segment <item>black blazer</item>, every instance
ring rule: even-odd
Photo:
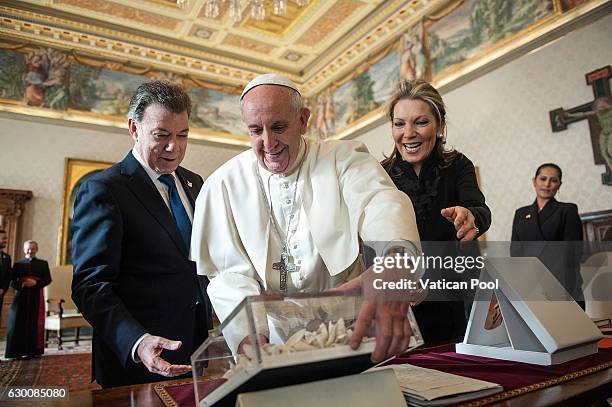
[[[74,270],[72,297],[80,310],[94,329],[93,370],[98,383],[105,387],[164,380],[162,376],[150,373],[144,366],[133,362],[131,352],[133,345],[145,333],[182,341],[181,349],[162,353],[162,357],[172,364],[190,364],[190,355],[200,343],[194,343],[195,328],[203,328],[204,333],[211,324],[210,304],[206,303],[207,311],[204,320],[196,320],[195,293],[198,288],[206,300],[206,278],[197,277],[195,263],[188,259],[189,249],[185,244],[169,209],[146,172],[130,152],[121,162],[87,180],[79,189],[76,201],[72,229],[73,234],[72,255]],[[193,207],[204,180],[198,175],[179,166],[176,173]]]
[[[0,252],[0,289],[3,289],[5,293],[9,287],[11,280],[12,273],[11,262],[11,256],[1,251]]]
[[[574,298],[579,299],[582,282],[582,278],[580,274],[580,261],[582,249],[583,233],[582,225],[576,204],[560,202],[553,198],[538,212],[537,201],[530,205],[517,209],[514,216],[512,231],[511,255],[517,257],[538,257],[556,277]]]
[[[485,202],[485,198],[478,186],[474,164],[465,155],[461,154],[447,168],[441,168],[436,158],[431,154],[424,162],[418,178],[411,164],[398,157],[394,167],[387,170],[398,189],[406,193],[411,199],[415,212],[419,234],[421,241],[457,241],[456,232],[453,223],[446,220],[440,213],[443,208],[454,206],[462,206],[470,210],[475,218],[475,222],[481,234],[487,231],[491,222],[491,212]],[[402,175],[394,175],[400,172]]]
[[[414,208],[423,251],[429,256],[479,256],[477,244],[459,245],[453,223],[446,220],[441,214],[442,209],[453,206],[462,206],[470,210],[474,216],[476,225],[482,235],[489,228],[491,221],[491,213],[485,202],[485,198],[478,186],[474,164],[462,153],[448,166],[443,169],[433,154],[424,161],[418,177],[411,164],[403,160],[398,153],[394,166],[386,168],[398,188],[409,196]],[[426,343],[459,339],[465,334],[466,320],[463,298],[459,292],[451,291],[430,291],[429,298],[413,309],[423,336]],[[474,271],[458,274],[434,269],[430,269],[424,277],[438,281],[442,279],[453,280],[467,280]]]

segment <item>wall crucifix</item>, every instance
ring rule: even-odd
[[[590,132],[595,164],[605,164],[605,171],[602,175],[602,184],[612,186],[612,96],[610,90],[609,82],[612,75],[612,69],[610,65],[585,74],[586,83],[593,88],[594,100],[569,109],[558,108],[549,112],[550,121],[553,132],[559,132],[567,129],[567,125],[584,119],[588,121]]]

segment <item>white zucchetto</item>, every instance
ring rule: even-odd
[[[240,100],[242,100],[247,93],[254,88],[261,85],[275,85],[284,86],[290,88],[294,90],[300,94],[296,84],[284,76],[272,73],[271,73],[258,76],[249,82],[245,87],[241,95]]]

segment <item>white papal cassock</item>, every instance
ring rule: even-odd
[[[279,261],[283,243],[279,241],[270,219],[266,198],[271,199],[273,212],[283,239],[289,234],[289,247],[298,269],[288,276],[287,292],[318,292],[345,282],[359,253],[359,236],[364,241],[419,240],[413,207],[407,195],[397,189],[382,167],[361,142],[351,141],[315,141],[306,139],[300,149],[301,165],[290,174],[272,174],[260,167],[252,150],[244,152],[225,163],[206,180],[196,201],[190,257],[197,263],[198,274],[206,275],[210,280],[208,293],[216,313],[222,321],[246,295],[258,295],[264,290],[279,290],[279,272],[272,269],[272,263]],[[259,172],[263,183],[257,180]]]

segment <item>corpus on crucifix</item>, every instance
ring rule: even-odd
[[[588,119],[595,164],[605,164],[605,171],[602,175],[602,184],[607,185],[612,185],[612,96],[610,90],[609,81],[612,76],[612,69],[609,65],[586,74],[586,83],[593,88],[594,100],[569,109],[558,108],[549,112],[550,119],[553,132],[559,132],[567,129],[567,125],[584,119]]]

